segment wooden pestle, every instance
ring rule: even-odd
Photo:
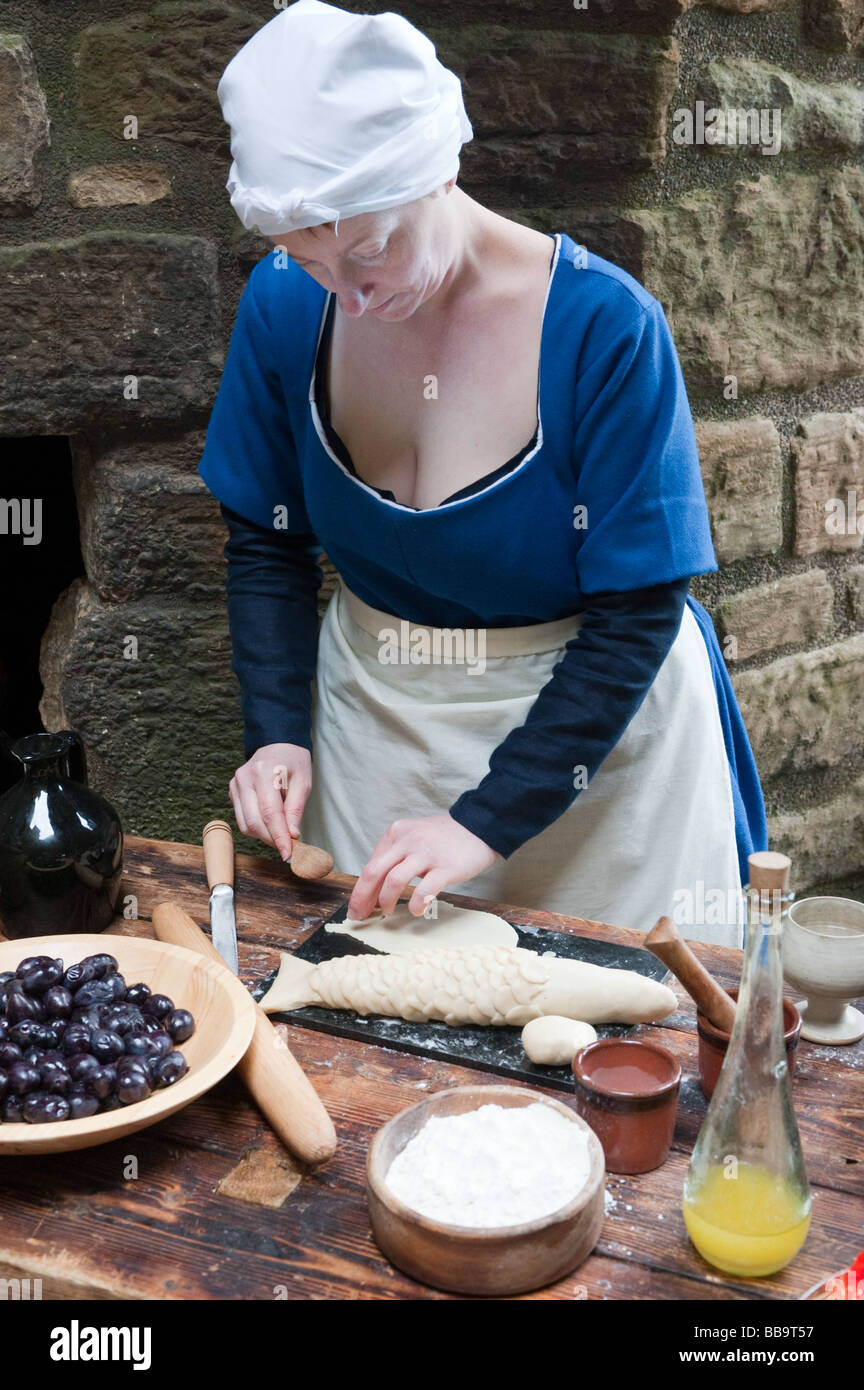
[[[735,1016],[735,1003],[722,987],[715,981],[680,935],[670,918],[662,916],[644,939],[644,947],[663,961],[691,996],[702,1014],[716,1027],[726,1032],[731,1032]]]
[[[236,1069],[268,1121],[281,1140],[295,1155],[309,1164],[325,1163],[335,1152],[337,1141],[332,1121],[312,1084],[280,1037],[270,1019],[256,1003],[256,1025],[249,1048]],[[153,909],[152,923],[157,938],[213,958],[228,969],[215,947],[194,921],[177,905],[166,901]]]
[[[306,880],[318,880],[324,878],[333,870],[334,862],[332,855],[317,847],[306,844],[292,837],[292,851],[290,860],[286,861],[288,866],[297,877]]]

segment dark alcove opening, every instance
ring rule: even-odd
[[[85,573],[81,551],[69,440],[65,437],[6,438],[0,442],[0,727],[14,739],[44,729],[38,709],[43,689],[39,669],[40,643],[47,626],[53,604],[75,578]]]

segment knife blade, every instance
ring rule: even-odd
[[[224,961],[236,976],[239,972],[234,895],[234,851],[232,834],[227,822],[216,820],[205,825],[202,835],[207,881],[211,890],[209,902],[212,943]]]

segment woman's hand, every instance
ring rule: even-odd
[[[391,913],[411,879],[419,875],[420,879],[409,902],[410,913],[421,916],[430,901],[450,884],[469,880],[501,857],[484,842],[446,814],[398,821],[393,823],[381,838],[359,877],[349,900],[347,914],[353,920],[363,920],[379,905],[385,914]]]
[[[236,772],[228,786],[238,827],[243,834],[255,837],[278,850],[284,861],[290,859],[293,838],[300,837],[300,821],[312,784],[312,763],[310,751],[303,747],[286,743],[263,746]]]

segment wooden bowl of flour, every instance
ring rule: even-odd
[[[594,1132],[573,1110],[541,1092],[512,1086],[486,1085],[446,1089],[403,1111],[378,1130],[370,1146],[367,1161],[367,1198],[373,1235],[382,1253],[403,1272],[422,1283],[450,1292],[488,1296],[506,1296],[529,1291],[557,1282],[578,1267],[589,1255],[597,1242],[604,1218],[605,1161],[602,1148]],[[590,1168],[585,1182],[573,1199],[554,1212],[519,1225],[487,1227],[456,1226],[430,1219],[407,1206],[388,1188],[386,1177],[392,1161],[432,1116],[459,1115],[489,1104],[506,1107],[546,1104],[586,1133]]]

